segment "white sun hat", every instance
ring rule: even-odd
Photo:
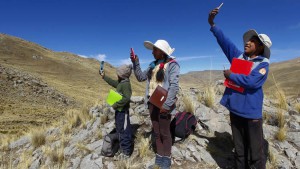
[[[263,56],[269,59],[270,57],[270,48],[272,45],[272,43],[269,37],[265,34],[259,34],[254,30],[250,30],[246,32],[245,32],[243,36],[244,44],[246,44],[253,36],[257,36],[263,44],[264,46],[264,51]]]
[[[171,48],[168,42],[164,40],[157,40],[153,45],[153,43],[149,41],[145,41],[144,44],[145,47],[150,50],[153,50],[153,47],[155,47],[159,49],[169,56],[172,56],[170,55],[174,52],[175,48]]]

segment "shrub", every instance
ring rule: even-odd
[[[33,146],[34,147],[36,148],[42,146],[40,145],[44,145],[46,142],[46,136],[43,129],[36,129],[32,130],[30,134],[31,138],[31,142]]]
[[[185,106],[185,111],[187,112],[194,113],[194,107],[192,102],[190,98],[186,95],[184,95],[183,98],[183,102]]]
[[[215,88],[213,86],[209,86],[205,88],[204,94],[203,96],[204,104],[208,107],[212,108],[214,106],[215,94]]]
[[[277,140],[282,142],[283,141],[286,139],[286,133],[287,135],[286,129],[284,126],[283,128],[279,128],[278,132],[276,134],[276,138]]]

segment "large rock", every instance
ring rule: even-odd
[[[85,157],[83,159],[80,165],[80,168],[85,169],[102,169],[103,167],[102,161],[102,157],[95,158],[94,155],[95,154],[90,154]]]

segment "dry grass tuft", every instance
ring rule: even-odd
[[[72,129],[72,125],[71,125],[68,123],[67,123],[63,125],[62,128],[62,132],[63,134],[67,134],[71,133]]]
[[[277,140],[282,142],[282,141],[286,140],[287,132],[287,131],[286,127],[282,127],[284,128],[279,128],[278,132],[276,134],[276,138]]]
[[[30,133],[31,142],[33,146],[34,147],[36,148],[41,146],[42,144],[43,146],[46,142],[46,137],[44,129],[33,129]]]
[[[299,113],[300,113],[300,103],[296,103],[295,106],[296,111]]]
[[[277,168],[277,162],[276,155],[270,150],[269,149],[268,156],[268,160],[266,165],[266,169],[272,169]]]
[[[281,89],[277,90],[275,93],[275,97],[277,101],[277,107],[281,109],[287,110],[288,108],[288,107],[285,94],[283,90]]]
[[[62,166],[62,163],[63,165],[65,159],[64,154],[64,147],[62,146],[58,146],[53,149],[50,147],[43,147],[43,149],[42,149],[45,155],[46,153],[47,157],[49,157],[51,162],[53,166],[58,166],[58,167]]]
[[[284,112],[283,110],[279,109],[277,113],[277,123],[279,128],[283,128],[284,127],[286,123],[285,119]]]
[[[100,124],[102,124],[102,125],[106,123],[108,120],[108,116],[105,114],[101,114],[100,117]]]
[[[146,159],[145,158],[150,156],[151,153],[150,148],[150,142],[149,140],[151,139],[147,138],[140,138],[142,139],[138,140],[138,144],[139,142],[138,147],[139,157],[141,157],[142,159]]]
[[[85,105],[81,107],[81,110],[80,117],[84,123],[84,124],[93,118],[92,117],[92,116],[89,115],[89,107],[91,106],[87,105]]]
[[[288,107],[285,94],[284,92],[278,85],[273,74],[272,74],[275,86],[276,86],[276,90],[274,94],[275,98],[277,101],[277,108],[283,109],[286,110],[288,109]]]
[[[185,106],[185,111],[188,112],[192,113],[193,114],[195,110],[194,106],[191,99],[190,100],[189,96],[185,95],[183,97],[183,102]]]
[[[213,86],[209,86],[207,87],[206,87],[204,92],[203,99],[204,103],[206,106],[211,108],[214,107],[215,94],[216,92],[215,93],[215,88]]]
[[[97,139],[102,139],[103,137],[102,130],[97,130],[95,134]]]
[[[74,109],[71,109],[67,111],[66,115],[67,121],[66,119],[67,123],[68,124],[71,126],[67,127],[68,126],[64,127],[66,130],[66,132],[69,127],[70,129],[78,127],[80,125],[81,125],[82,122],[79,116],[79,114],[78,110]]]
[[[80,110],[74,109],[69,109],[66,114],[67,121],[70,126],[64,126],[64,133],[68,133],[70,132],[69,130],[73,128],[79,127],[80,126],[84,128],[87,126],[85,125],[88,121],[92,119],[92,118],[89,114],[89,110],[87,105],[84,105]]]
[[[83,151],[85,154],[89,154],[92,153],[92,150],[88,149],[90,148],[87,148],[85,144],[81,143],[77,143],[76,146],[79,150]]]
[[[132,157],[130,158],[125,160],[121,160],[117,162],[116,167],[116,168],[121,169],[138,169],[143,168],[143,163],[138,161],[137,159],[133,159]]]
[[[27,168],[29,168],[31,165],[33,160],[32,159],[32,151],[25,151],[21,154],[20,159],[20,160],[17,166],[18,169]]]
[[[264,111],[263,114],[263,122],[266,123],[270,120],[271,117],[269,113],[268,115],[268,113]]]
[[[12,135],[6,135],[0,138],[0,150],[3,151],[8,151],[10,150],[9,146],[11,142],[13,142],[16,138]]]

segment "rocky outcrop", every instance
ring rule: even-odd
[[[27,153],[30,159],[29,168],[36,168],[59,166],[72,169],[81,168],[83,169],[88,168],[98,169],[105,168],[149,168],[154,162],[154,154],[150,143],[151,137],[151,123],[148,110],[144,106],[144,101],[143,97],[132,97],[130,112],[130,119],[135,132],[135,145],[134,152],[129,160],[119,160],[115,158],[104,157],[100,154],[104,136],[115,128],[113,110],[106,105],[98,105],[90,108],[89,116],[93,118],[80,127],[74,127],[68,133],[64,128],[66,122],[62,123],[55,128],[49,129],[45,132],[47,140],[45,145],[34,148],[28,136],[21,137],[20,139],[10,143],[7,149],[2,155],[9,156],[12,162],[13,168],[16,167],[22,163],[22,154]],[[172,148],[172,168],[232,168],[234,163],[233,148],[228,112],[218,102],[220,99],[221,95],[216,95],[213,108],[206,107],[203,101],[198,101],[197,96],[201,91],[194,90],[182,92],[179,96],[177,104],[177,110],[183,111],[185,103],[181,97],[188,96],[195,110],[194,114],[201,122],[197,127],[196,132],[184,140],[177,139]],[[264,102],[264,112],[270,115],[269,119],[265,119],[264,126],[264,132],[265,138],[268,143],[269,156],[269,160],[268,164],[269,168],[298,168],[300,163],[300,141],[299,118],[300,114],[290,106],[286,112],[286,117],[287,136],[285,141],[279,141],[275,139],[275,135],[278,130],[274,118],[277,111],[272,100],[266,99]],[[148,140],[147,149],[151,151],[146,155],[141,153],[142,143],[144,139]],[[61,152],[62,160],[61,162],[55,158],[54,152]],[[3,167],[10,163],[3,163]],[[47,149],[51,149],[50,153]]]

